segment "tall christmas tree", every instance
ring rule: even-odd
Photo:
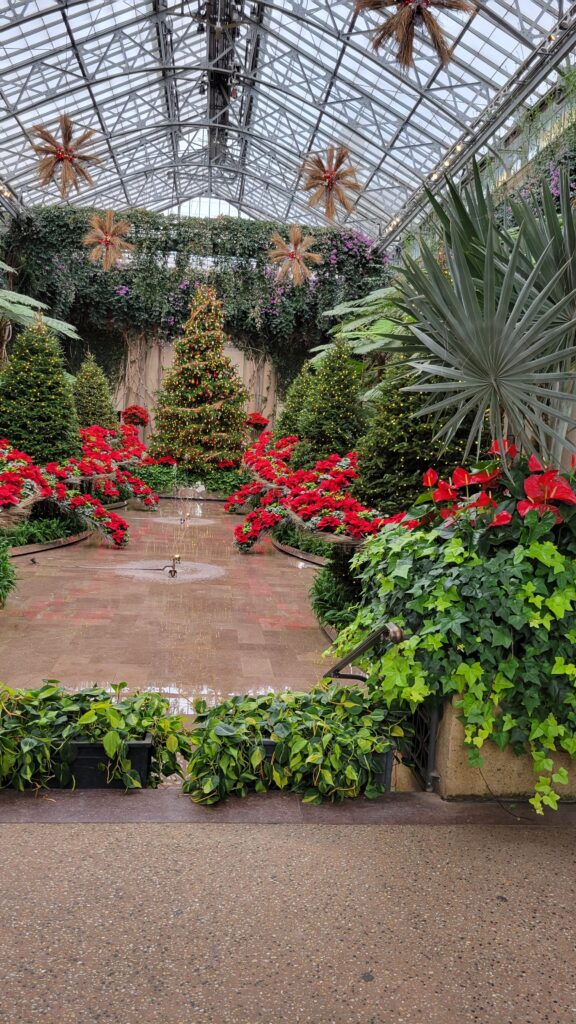
[[[223,353],[226,337],[223,330],[223,308],[213,289],[202,287],[195,292],[183,336],[175,344],[175,363],[166,376],[158,397],[155,415],[156,429],[151,448],[154,454],[173,457],[180,464],[199,476],[223,463],[239,463],[243,447],[243,431],[247,393],[231,362]]]
[[[0,437],[6,438],[15,446],[26,452],[37,462],[60,461],[79,453],[78,423],[71,388],[58,341],[42,321],[39,320],[19,334],[14,344],[7,364],[0,378]]]
[[[118,418],[112,402],[110,388],[104,372],[97,363],[92,353],[88,353],[81,365],[74,382],[74,398],[80,427],[88,427],[96,424],[108,428],[115,428],[118,424]]]

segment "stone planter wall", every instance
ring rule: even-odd
[[[533,795],[536,776],[532,766],[532,759],[527,755],[518,757],[509,749],[501,751],[491,742],[487,741],[481,751],[484,762],[481,772],[468,763],[467,752],[464,746],[464,728],[451,704],[447,702],[440,724],[436,752],[436,769],[439,775],[437,786],[439,794],[445,799],[472,798],[490,798],[494,795],[503,798],[521,797],[527,798]],[[557,787],[562,797],[576,801],[576,762],[564,753],[555,756],[555,765],[565,767],[569,776],[569,785]]]

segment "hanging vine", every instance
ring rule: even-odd
[[[62,205],[35,209],[12,224],[5,239],[6,251],[19,269],[18,286],[48,303],[53,313],[75,324],[103,366],[118,371],[124,348],[123,337],[141,332],[146,344],[154,341],[169,342],[181,332],[196,285],[203,284],[214,286],[225,308],[225,328],[235,345],[243,350],[263,352],[272,360],[282,382],[295,375],[311,347],[326,339],[330,324],[323,314],[340,300],[359,297],[389,280],[388,260],[372,239],[355,230],[317,228],[315,248],[323,260],[302,284],[276,280],[277,269],[269,264],[268,251],[273,233],[286,234],[285,224],[222,217],[214,220],[168,216],[139,209],[123,212],[122,217],[130,226],[130,243],[134,246],[125,265],[104,270],[101,263],[90,262],[84,240],[91,218],[103,212]],[[82,358],[81,346],[71,352],[73,365]]]

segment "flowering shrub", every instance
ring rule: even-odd
[[[122,419],[125,424],[136,426],[147,426],[150,421],[150,416],[145,408],[137,405],[131,405],[122,411]]]

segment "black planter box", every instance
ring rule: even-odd
[[[98,766],[110,764],[110,759],[106,753],[102,744],[78,739],[70,747],[75,756],[67,764],[73,778],[59,784],[57,780],[52,784],[57,788],[93,789],[98,788],[125,789],[124,783],[121,779],[107,780],[107,770]],[[127,755],[131,763],[131,770],[137,772],[143,789],[147,786],[151,763],[153,743],[152,735],[148,734],[144,740],[134,740],[128,743]]]

